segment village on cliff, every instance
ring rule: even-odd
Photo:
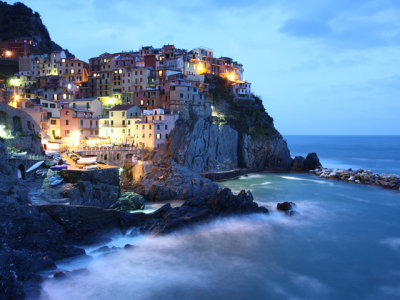
[[[114,147],[128,146],[132,148],[154,150],[165,144],[178,119],[188,119],[211,116],[218,118],[219,114],[213,106],[213,96],[210,90],[213,83],[209,78],[222,78],[229,87],[230,95],[236,101],[253,101],[254,97],[251,91],[251,84],[243,80],[243,66],[232,59],[227,57],[215,58],[211,49],[197,48],[190,51],[177,48],[173,45],[166,45],[161,48],[143,47],[136,52],[105,53],[89,59],[89,63],[69,56],[62,50],[45,53],[40,53],[36,42],[29,38],[0,42],[0,54],[2,62],[8,62],[10,69],[14,68],[15,73],[3,81],[0,91],[0,100],[3,104],[0,113],[0,136],[6,139],[20,134],[26,128],[35,132],[40,132],[43,149],[50,151],[89,149],[101,146]],[[25,112],[31,116],[34,122],[32,124],[7,111],[4,104]]]

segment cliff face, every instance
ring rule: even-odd
[[[290,169],[292,161],[289,150],[286,143],[279,134],[272,136],[255,136],[240,133],[227,124],[221,125],[215,124],[209,119],[199,119],[193,122],[179,122],[170,137],[169,150],[174,160],[180,164],[188,168],[198,172],[210,172],[230,170],[240,168],[263,170],[285,171]]]
[[[286,142],[275,128],[272,119],[265,110],[262,101],[258,98],[237,101],[230,96],[229,85],[224,79],[217,77],[208,77],[206,82],[210,84],[210,91],[213,96],[213,116],[203,117],[193,120],[179,121],[170,136],[168,147],[168,152],[176,162],[188,168],[198,172],[213,172],[244,168],[256,170],[287,171],[291,168],[292,161]]]

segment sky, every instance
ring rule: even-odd
[[[40,14],[53,40],[84,61],[103,53],[136,50],[143,46],[161,47],[165,44],[173,44],[179,48],[191,49],[206,46],[214,51],[214,57],[227,56],[233,58],[244,65],[244,78],[252,83],[252,91],[262,98],[267,111],[274,119],[276,128],[283,134],[400,135],[400,0],[268,0],[260,1],[218,0],[167,1],[105,0],[23,0],[22,2]]]

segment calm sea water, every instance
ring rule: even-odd
[[[400,174],[400,136],[289,136],[283,137],[287,140],[292,156],[301,155],[305,156],[308,152],[316,152],[320,158],[322,165],[329,168],[351,168],[356,169],[361,168],[366,169],[370,169],[378,173],[385,173]]]
[[[308,174],[254,174],[221,183],[237,192],[243,189],[250,189],[258,203],[271,209],[270,215],[252,215],[227,218],[181,231],[164,237],[136,236],[114,236],[109,245],[123,246],[127,242],[138,246],[132,249],[116,251],[110,254],[103,255],[92,253],[99,245],[88,247],[87,252],[93,258],[68,261],[59,264],[60,269],[88,268],[89,272],[81,275],[76,275],[64,281],[47,280],[42,286],[50,299],[400,299],[400,193],[375,187],[355,185],[335,181],[323,180]],[[348,138],[316,137],[313,145],[311,138],[287,137],[294,154],[315,151],[319,153],[323,163],[335,161],[353,168],[358,167],[380,171],[369,160],[397,160],[397,156],[392,156],[399,148],[396,141],[389,142],[384,138]],[[275,210],[277,202],[292,201],[297,204],[298,215],[288,217]],[[373,152],[378,142],[386,145],[384,151]],[[396,173],[388,164],[381,169],[389,173]],[[365,158],[356,166],[357,158]],[[349,154],[343,147],[355,151]],[[324,145],[319,144],[325,139]]]

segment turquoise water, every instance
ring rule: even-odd
[[[250,176],[221,183],[237,192],[242,189],[250,189],[257,201],[271,210],[270,215],[253,215],[232,217],[201,225],[163,237],[137,236],[114,236],[109,245],[123,246],[127,242],[138,246],[132,249],[121,250],[105,255],[93,254],[92,250],[99,246],[87,248],[88,254],[93,255],[92,259],[67,261],[59,265],[61,269],[88,268],[89,274],[74,276],[64,281],[46,281],[43,286],[50,299],[400,299],[400,193],[371,186],[354,185],[336,181],[324,180],[309,174],[251,174]],[[275,210],[277,202],[292,201],[297,204],[298,214],[290,218]],[[346,163],[347,159],[331,156],[332,159]]]

